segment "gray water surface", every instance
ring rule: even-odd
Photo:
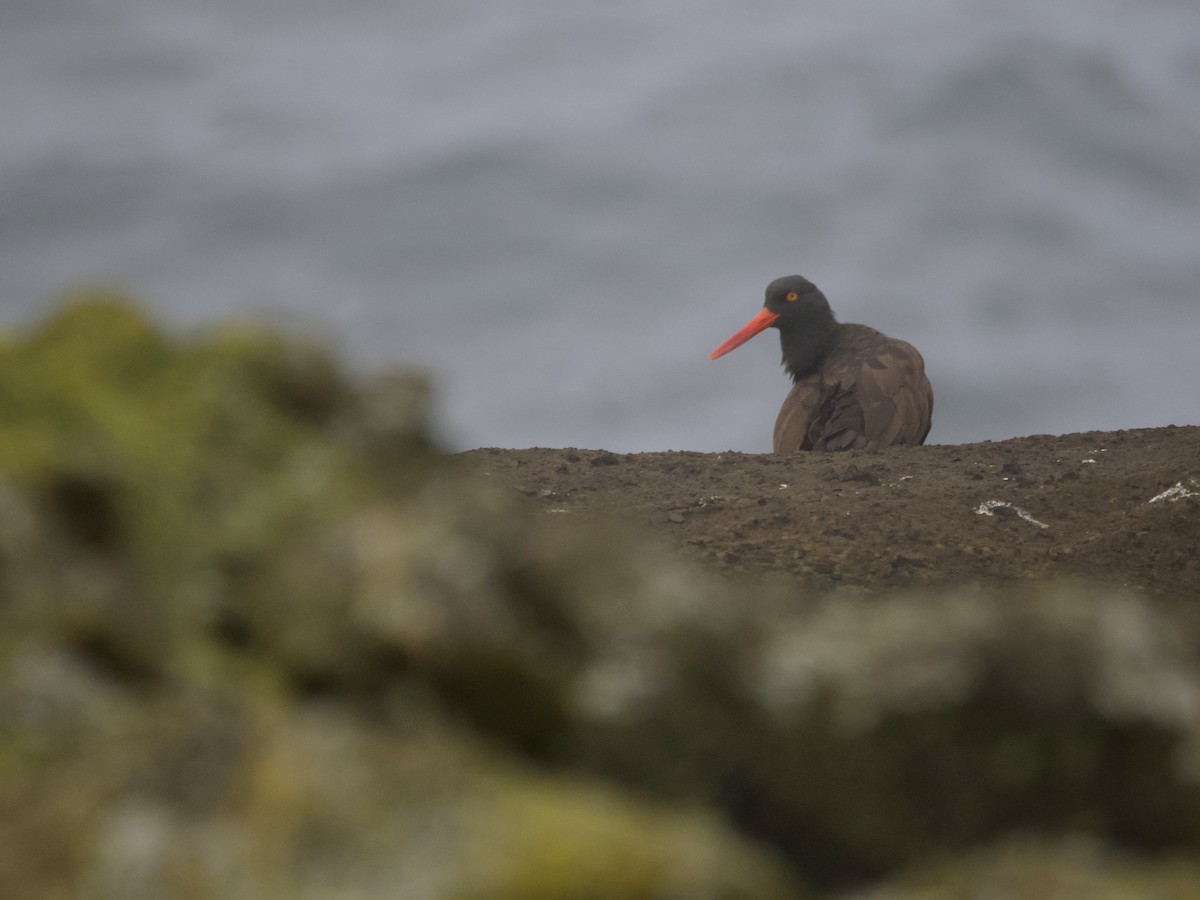
[[[822,286],[842,320],[864,322],[912,342],[924,353],[937,398],[931,442],[954,443],[1037,433],[1200,423],[1200,5],[1188,2],[977,0],[849,3],[521,0],[505,3],[356,0],[9,0],[0,11],[0,307],[9,323],[44,315],[64,289],[83,281],[125,284],[171,322],[189,325],[232,314],[303,320],[323,330],[361,367],[419,364],[436,374],[443,430],[454,446],[584,446],[618,450],[769,450],[774,415],[788,387],[772,332],[716,362],[707,353],[755,313],[771,278],[798,271]]]

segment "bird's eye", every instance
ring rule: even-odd
[[[798,299],[799,295],[796,291],[790,291],[785,295],[785,299],[789,302],[793,302]]]

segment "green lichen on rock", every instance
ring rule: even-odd
[[[290,343],[266,331],[227,328],[173,341],[130,304],[112,296],[97,300],[78,298],[23,341],[12,342],[0,352],[0,466],[11,483],[34,493],[64,541],[108,554],[127,556],[157,591],[170,596],[195,580],[198,567],[210,566],[220,552],[238,554],[275,540],[290,521],[347,505],[364,488],[357,463],[328,433],[346,386],[331,358],[315,348]]]

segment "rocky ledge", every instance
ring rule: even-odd
[[[478,450],[464,455],[473,467],[514,484],[542,513],[585,519],[619,513],[711,570],[725,574],[774,572],[789,575],[813,590],[851,585],[872,590],[912,586],[999,585],[1073,577],[1135,588],[1150,597],[1188,602],[1200,598],[1200,426],[1014,438],[996,442],[788,456],[678,452],[623,454],[572,449]]]

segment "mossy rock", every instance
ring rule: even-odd
[[[216,614],[223,583],[291,539],[292,532],[339,516],[368,496],[396,483],[395,470],[409,464],[423,479],[431,452],[422,407],[410,398],[427,390],[422,378],[394,379],[385,397],[403,396],[401,418],[387,422],[384,444],[403,442],[409,455],[390,460],[385,474],[359,448],[376,434],[359,414],[359,397],[332,357],[315,344],[254,327],[226,325],[178,338],[157,329],[129,298],[98,292],[73,296],[61,312],[23,338],[10,339],[0,350],[0,477],[36,512],[39,549],[64,570],[45,572],[40,588],[26,579],[24,594],[64,595],[62,581],[84,559],[105,578],[126,581],[112,616],[121,629],[138,630],[140,621],[166,620],[172,635]],[[163,647],[173,646],[171,635],[162,635]]]
[[[586,534],[553,543],[505,492],[463,474],[429,439],[424,379],[399,375],[353,384],[322,349],[258,329],[225,325],[182,337],[163,332],[123,297],[76,297],[59,315],[0,349],[0,881],[20,896],[373,897],[465,897],[791,897],[794,889],[777,859],[736,835],[710,811],[649,801],[601,782],[537,770],[527,760],[551,756],[570,732],[572,682],[593,652],[582,631],[604,598],[578,580],[571,560],[604,555],[621,579],[639,570],[624,545]],[[630,601],[652,598],[651,582],[632,574]]]
[[[1082,832],[1145,851],[1200,850],[1200,681],[1192,645],[1175,622],[1141,599],[1119,591],[1067,585],[1001,594],[962,592],[927,597],[833,598],[771,634],[752,679],[772,718],[757,737],[764,748],[740,788],[754,798],[745,824],[786,846],[802,869],[821,880],[872,877],[946,848],[972,846],[1012,831],[1058,834]]]
[[[964,897],[1011,897],[1023,900],[1123,900],[1154,897],[1158,900],[1195,900],[1200,897],[1200,862],[1191,857],[1134,857],[1097,841],[1079,838],[1040,841],[1028,838],[1016,838],[957,856],[921,864],[875,888],[854,894],[855,900],[957,900]]]
[[[610,635],[611,656],[598,653],[578,683],[598,681],[620,660],[633,669],[615,703],[574,706],[578,755],[593,769],[643,790],[700,798],[718,806],[742,828],[781,849],[804,876],[825,887],[867,882],[934,855],[990,842],[1015,831],[1051,835],[1082,833],[1140,852],[1200,853],[1200,676],[1193,635],[1179,618],[1125,591],[1073,584],[995,592],[967,590],[878,596],[846,590],[816,600],[750,586],[724,605],[740,615],[711,631],[692,620],[705,606],[700,597],[652,642],[645,641],[636,613],[627,614],[626,641]]]
[[[330,896],[463,898],[634,898],[671,896],[784,899],[799,896],[781,862],[733,833],[708,811],[653,804],[595,781],[534,771],[436,716],[429,705],[401,693],[390,717],[363,716],[351,705],[327,700],[295,702],[292,694],[251,679],[204,688],[172,681],[134,686],[114,681],[68,652],[28,644],[6,661],[0,681],[0,708],[6,712],[0,744],[0,877],[13,896],[255,898],[265,896],[320,898]]]

